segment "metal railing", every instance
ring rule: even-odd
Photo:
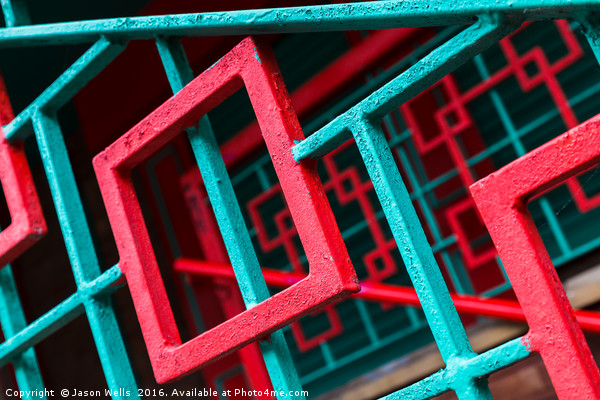
[[[19,388],[28,390],[44,388],[32,347],[83,312],[87,315],[109,388],[118,394],[124,388],[137,397],[136,385],[109,296],[126,277],[158,381],[173,380],[251,342],[258,340],[275,390],[302,392],[287,345],[279,328],[360,288],[311,158],[320,158],[354,137],[444,361],[446,368],[385,398],[430,398],[453,389],[460,399],[490,398],[487,375],[540,351],[560,399],[600,398],[600,376],[560,285],[533,285],[520,278],[519,256],[530,255],[541,280],[557,280],[542,247],[519,248],[520,254],[503,251],[506,206],[500,210],[485,191],[494,178],[518,169],[534,156],[523,157],[492,177],[474,183],[476,199],[491,232],[531,328],[529,334],[478,355],[472,349],[380,124],[385,116],[516,29],[525,21],[564,18],[581,22],[596,56],[600,58],[600,30],[596,21],[600,6],[597,1],[516,1],[506,4],[494,1],[464,2],[387,1],[295,8],[111,19],[27,26],[28,19],[21,2],[1,2],[7,27],[0,30],[0,47],[94,42],[90,49],[14,119],[3,119],[3,152],[19,152],[19,142],[34,131],[77,286],[77,292],[32,323],[26,326],[9,264],[2,269],[0,321],[7,340],[0,345],[1,364],[14,363]],[[182,345],[170,310],[161,305],[168,304],[131,183],[127,179],[127,171],[186,127],[248,311]],[[304,140],[270,49],[248,38],[202,75],[194,78],[178,38],[184,36],[228,35],[397,28],[464,24],[468,27]],[[119,264],[101,273],[56,112],[121,52],[129,40],[154,39],[175,95],[94,159],[121,258]],[[242,85],[246,85],[308,259],[311,274],[280,293],[270,298],[208,118],[201,116]],[[564,161],[565,172],[514,195],[523,201],[535,192],[598,161],[597,154],[590,154],[583,165],[579,147],[573,146],[573,162]],[[25,211],[13,198],[25,198],[29,205],[37,202],[33,188],[13,185],[3,170],[2,182],[14,225]],[[6,248],[3,263],[9,263],[43,232],[37,219],[28,218],[24,235]],[[595,118],[537,151],[541,154],[570,137],[593,141],[597,126]],[[552,300],[553,308],[531,311],[531,298]],[[22,154],[16,163],[5,167],[11,174],[25,163]],[[557,322],[551,333],[544,329],[552,321]],[[508,182],[520,190],[520,180]],[[572,375],[563,374],[564,369],[577,371]],[[5,241],[10,225],[0,236]]]

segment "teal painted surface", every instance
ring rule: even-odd
[[[0,271],[0,325],[5,338],[7,340],[16,335],[26,327],[26,321],[15,282],[11,265],[6,265]],[[24,391],[33,391],[38,390],[43,393],[45,386],[41,374],[34,348],[30,348],[16,356],[13,362],[17,383],[20,389]],[[45,396],[39,398],[45,399]]]
[[[27,25],[31,23],[27,9],[23,0],[0,0],[0,5],[2,8],[5,24],[6,27],[12,27],[22,25]]]
[[[351,30],[433,26],[466,25],[473,23],[478,16],[497,12],[518,20],[527,15],[527,20],[542,20],[574,16],[583,10],[600,11],[600,4],[595,0],[513,0],[509,2],[498,0],[482,0],[475,2],[464,0],[450,2],[442,0],[424,2],[420,0],[399,1],[387,1],[272,9],[143,17],[122,18],[9,28],[0,30],[0,47],[13,46],[27,46],[51,43],[78,43],[95,41],[103,35],[115,39],[154,39],[157,35],[172,36],[195,36],[238,35]]]
[[[39,109],[43,109],[49,112],[55,112],[64,105],[95,76],[115,58],[125,47],[119,44],[114,44],[103,38],[101,38],[60,76],[38,97],[26,108],[14,118],[14,120],[4,127],[5,136],[11,141],[17,138],[23,139],[28,133],[23,131],[27,128],[31,126],[31,121],[35,113]]]
[[[198,128],[188,128],[188,137],[198,164],[203,180],[229,255],[243,299],[248,309],[271,297],[261,272],[259,263],[248,232],[217,142],[208,117],[204,116],[199,122]],[[270,335],[268,340],[258,342],[273,386],[278,391],[278,398],[285,399],[288,392],[301,392],[302,388],[282,331],[276,331]],[[168,41],[159,39],[157,45],[163,65],[173,92],[177,92],[194,78],[182,46],[177,39]]]
[[[294,152],[296,160],[322,156],[342,144],[352,134],[362,157],[382,207],[418,296],[442,357],[448,366],[441,385],[448,385],[440,393],[451,388],[455,391],[460,399],[484,399],[491,398],[487,383],[477,369],[475,375],[470,370],[470,362],[477,357],[470,345],[463,327],[415,210],[408,192],[402,180],[379,121],[382,117],[509,33],[512,27],[506,25],[496,16],[483,19],[438,48],[412,67],[296,146]],[[426,391],[424,398],[434,395]],[[450,378],[455,373],[460,379]]]
[[[122,398],[117,393],[129,392],[133,398],[138,398],[137,387],[109,296],[98,295],[94,290],[97,284],[94,280],[99,277],[101,273],[91,236],[61,131],[55,114],[48,114],[39,109],[33,116],[34,130],[63,235],[78,290],[83,296],[82,302],[85,309],[108,386],[114,393],[112,398]]]
[[[120,38],[150,37],[158,33],[168,34],[172,33],[196,35],[250,32],[260,28],[262,32],[281,32],[311,30],[332,30],[347,27],[373,27],[374,23],[384,22],[377,27],[433,24],[436,18],[426,19],[427,15],[431,16],[432,11],[417,11],[409,16],[394,14],[405,7],[416,4],[412,2],[397,3],[382,2],[375,4],[356,5],[351,7],[339,5],[309,8],[322,16],[325,23],[320,26],[314,26],[314,17],[301,17],[296,9],[273,12],[269,10],[211,14],[141,19],[124,19],[100,22],[60,24],[45,27],[49,31],[43,32],[41,27],[31,27],[0,31],[0,45],[29,45],[42,38],[58,42],[75,42],[96,40],[101,32]],[[97,332],[104,331],[105,326],[112,327],[111,319],[102,321],[97,319],[100,310],[111,309],[108,303],[98,300],[110,292],[109,286],[119,280],[120,272],[117,265],[100,276],[94,254],[89,268],[85,266],[89,259],[83,259],[80,252],[89,243],[85,233],[87,226],[79,225],[79,221],[85,221],[82,210],[75,204],[75,213],[65,217],[61,223],[68,232],[75,224],[77,232],[84,232],[83,239],[70,238],[71,251],[74,273],[81,275],[78,281],[78,292],[35,322],[26,327],[17,321],[18,333],[0,345],[0,359],[4,365],[9,358],[17,355],[38,342],[86,310],[90,320],[99,321],[91,326]],[[451,330],[456,328],[456,317],[450,309],[437,318],[441,341],[445,343],[445,352],[452,361],[448,368],[412,386],[386,398],[422,398],[453,389],[458,390],[460,398],[486,398],[487,392],[472,377],[493,372],[497,369],[526,357],[528,353],[518,339],[480,356],[472,356],[469,346],[465,342],[459,326],[457,338]],[[123,49],[117,45],[112,45],[105,39],[101,39],[86,56],[70,69],[36,101],[7,126],[10,138],[22,137],[24,129],[34,119],[38,137],[45,141],[49,134],[61,136],[53,113]],[[402,216],[395,209],[397,204],[410,204],[410,199],[422,200],[428,189],[441,182],[428,182],[424,187],[408,196],[406,189],[395,174],[395,166],[390,163],[389,147],[378,128],[370,123],[364,123],[362,115],[356,114],[340,119],[341,129],[337,134],[343,134],[346,139],[353,133],[357,138],[374,176],[383,176],[391,183],[385,187],[380,185],[379,192],[394,194],[391,198],[402,202],[388,204],[387,210],[401,222],[409,225],[406,229],[420,225],[415,215]],[[598,8],[598,2],[531,2],[516,1],[510,11],[510,15],[520,15],[526,7],[544,5],[527,14],[528,19],[570,15],[577,7]],[[587,243],[583,246],[573,247],[567,241],[548,203],[542,203],[542,210],[548,221],[563,254],[557,261],[558,265],[599,246],[598,240]],[[443,68],[453,69],[455,65],[441,65],[457,55],[465,59],[473,55],[440,51],[431,60],[421,65],[421,82],[414,78],[414,93],[418,93],[438,76],[442,76]],[[388,108],[400,103],[411,96],[406,92],[399,94],[397,86],[385,86],[390,93],[377,92],[360,112],[372,118],[383,116]],[[469,6],[464,2],[455,3],[451,9],[442,1],[436,11],[441,22],[467,24],[481,11]],[[284,371],[295,370],[288,362],[289,354],[265,350],[267,362],[278,379],[276,388],[299,387]],[[502,117],[503,124],[509,135],[508,139],[498,143],[495,148],[512,146],[520,156],[525,151],[519,139],[526,134],[525,128],[516,129],[508,117]],[[54,143],[55,152],[47,156],[46,165],[49,175],[69,164],[64,151],[64,143]],[[250,280],[246,290],[250,306],[261,300],[266,289]],[[587,22],[587,35],[598,58],[598,30]],[[344,360],[334,360],[331,356],[325,357],[328,368],[335,368],[359,358],[360,354]],[[180,80],[171,82],[174,87],[182,87],[186,80],[184,71],[170,71],[168,77]],[[434,233],[438,248],[453,244],[452,240]],[[418,256],[430,252],[420,239],[413,250]],[[503,2],[484,2],[492,10],[509,10]],[[432,310],[446,303],[443,293],[432,300]],[[58,177],[53,177],[56,186],[54,192],[74,189],[66,184],[58,184]],[[374,331],[372,324],[367,323],[373,343],[381,344],[381,340]],[[105,363],[116,367],[120,356],[107,355]],[[106,347],[111,335],[99,335],[99,348]],[[214,144],[204,143],[197,133],[196,141],[217,154]],[[435,284],[439,278],[434,270],[433,284],[429,282],[429,290],[435,294],[438,289]],[[361,13],[366,7],[373,12],[374,18],[368,21]],[[57,153],[62,155],[65,164],[56,166],[53,159]],[[280,341],[271,342],[270,346],[284,349],[283,334]],[[471,166],[488,155],[482,154],[467,161]],[[256,19],[260,24],[252,25],[242,22],[245,17]],[[452,375],[463,371],[468,378],[459,381]],[[117,367],[117,371],[129,371],[130,367],[126,363]],[[495,101],[495,106],[502,113],[504,107],[501,101]],[[462,278],[452,271],[454,282],[460,282]],[[429,211],[425,210],[425,219],[429,222],[432,218]],[[305,141],[297,147],[298,151],[311,142]],[[467,362],[455,354],[468,354]],[[322,349],[324,355],[331,351],[325,344]],[[464,47],[456,46],[452,51],[465,51]],[[427,255],[432,271],[435,262]],[[316,154],[298,154],[298,159]],[[39,107],[45,107],[45,112],[36,114]],[[350,132],[352,126],[365,129]],[[468,282],[464,282],[463,290],[468,291]],[[36,385],[35,377],[31,375],[32,385]],[[232,200],[227,193],[221,198]],[[25,38],[32,38],[31,42],[23,43]],[[412,69],[411,73],[417,73],[420,69]],[[70,209],[63,204],[63,212]],[[404,233],[396,233],[404,240]],[[336,16],[335,11],[346,11]],[[479,71],[485,75],[485,66]],[[417,176],[417,171],[411,171],[411,175]],[[175,26],[177,22],[183,22],[182,26]],[[370,149],[377,149],[377,153],[372,153]],[[64,203],[71,206],[70,199]],[[527,129],[536,129],[534,124]],[[400,77],[411,78],[411,74]],[[362,124],[355,124],[357,118]],[[415,329],[423,326],[416,324]]]

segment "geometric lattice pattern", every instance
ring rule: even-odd
[[[540,353],[560,399],[600,398],[600,375],[550,259],[558,266],[598,247],[598,237],[581,239],[573,226],[599,211],[600,194],[586,186],[598,157],[598,108],[581,110],[580,105],[599,91],[597,84],[571,94],[563,76],[584,62],[597,68],[600,52],[599,4],[582,1],[535,1],[456,3],[439,0],[424,7],[421,2],[372,2],[282,9],[127,18],[31,26],[22,3],[2,1],[6,27],[0,33],[0,47],[66,43],[94,43],[84,54],[13,119],[2,90],[2,140],[0,176],[12,223],[0,235],[1,272],[0,317],[5,340],[0,346],[1,365],[14,364],[19,389],[40,391],[44,386],[33,347],[83,313],[87,318],[112,398],[149,396],[139,391],[111,298],[121,283],[131,294],[157,382],[173,381],[239,351],[245,370],[232,361],[210,384],[222,390],[239,384],[270,389],[270,398],[305,397],[302,383],[325,379],[335,371],[410,337],[425,344],[432,336],[446,366],[441,370],[384,398],[431,398],[452,390],[461,399],[491,398],[487,376],[536,352]],[[198,170],[186,173],[182,187],[196,219],[199,243],[220,262],[232,264],[238,284],[225,283],[232,296],[221,296],[227,320],[183,342],[168,299],[133,182],[134,171],[185,130]],[[101,267],[57,112],[125,48],[125,41],[154,39],[174,95],[97,156],[93,161],[120,257],[117,265]],[[366,46],[346,56],[362,60],[349,75],[330,70],[312,83],[325,88],[317,97],[305,88],[288,94],[270,46],[250,36],[195,79],[179,40],[181,36],[228,35],[442,26],[462,27],[423,31],[422,49],[390,61],[383,58],[404,35],[374,33],[368,40],[381,46]],[[22,148],[17,143],[33,132],[76,285],[75,293],[27,325],[9,263],[27,250],[46,229]],[[477,355],[470,344],[464,327],[475,320],[461,320],[451,298],[451,291],[485,296],[510,295],[509,276],[531,329],[527,334]],[[230,157],[214,136],[207,114],[244,85],[259,123],[229,143],[241,143],[240,156]],[[360,290],[358,280],[413,286],[423,312],[385,304],[369,304],[361,301],[334,303]],[[261,265],[308,275],[271,297],[260,269]],[[522,39],[538,24],[525,21],[565,19],[547,24],[559,45],[546,49]],[[344,98],[304,127],[305,137],[296,114],[313,112],[335,96],[344,93]],[[544,192],[564,182],[573,204],[565,213],[554,209],[566,200]],[[263,157],[228,177],[235,164],[253,157],[262,144],[261,132],[267,147]],[[592,51],[582,45],[570,24],[581,23]],[[367,89],[348,94],[346,83],[364,77]],[[259,181],[252,190],[234,193],[249,176]],[[534,119],[526,116],[529,104],[537,103],[542,112]],[[302,364],[316,355],[322,365]],[[356,234],[368,230],[369,242]],[[295,111],[294,98],[305,102]],[[281,329],[290,325],[291,340]],[[386,68],[373,68],[382,59]],[[535,218],[547,221],[536,228]],[[275,172],[264,165],[271,159]],[[356,332],[350,341],[341,338]]]

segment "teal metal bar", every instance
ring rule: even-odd
[[[31,22],[27,9],[25,5],[24,0],[0,0],[0,4],[1,5],[6,27],[13,27],[21,25],[29,25]]]
[[[491,45],[510,31],[499,24],[493,33],[486,32],[480,36],[477,30],[474,34],[472,29],[467,29],[437,48],[406,71],[379,89],[321,129],[294,147],[293,152],[294,158],[298,161],[308,157],[315,158],[323,156],[349,139],[351,133],[349,128],[356,119],[377,118],[382,118],[388,113],[430,86]],[[485,23],[485,27],[496,25]]]
[[[381,398],[380,400],[407,400],[405,399],[418,400],[429,399],[451,390],[460,390],[464,383],[464,379],[468,380],[480,376],[489,374],[497,371],[526,358],[531,354],[523,344],[524,337],[519,337],[477,356],[467,360],[459,360],[454,366],[443,369],[411,385],[396,392]],[[479,399],[487,398],[479,394],[470,398]]]
[[[600,64],[600,16],[589,13],[581,20],[584,30],[585,34],[597,60]]]
[[[208,117],[203,116],[196,129],[188,128],[188,136],[208,193],[217,220],[222,232],[233,233],[223,236],[242,296],[248,309],[270,297],[240,209],[227,171]],[[278,391],[277,399],[286,399],[289,392],[302,392],[302,387],[292,360],[283,332],[279,330],[271,334],[267,340],[260,341],[259,345],[273,386]],[[193,79],[193,74],[183,48],[178,40],[157,39],[157,47],[173,92],[177,92]],[[303,394],[297,398],[304,398]]]
[[[454,307],[440,271],[419,221],[407,191],[403,183],[384,135],[380,129],[366,121],[356,121],[352,129],[358,147],[366,166],[409,274],[412,280],[437,343],[443,359],[447,362],[456,357],[467,357],[474,354],[469,344],[466,334]]]
[[[27,135],[26,128],[29,127],[34,114],[38,109],[43,108],[49,112],[55,112],[65,104],[94,77],[108,65],[125,47],[124,45],[112,43],[105,38],[101,38],[64,72],[39,96],[26,108],[20,113],[8,124],[4,128],[4,134],[8,140],[13,140],[17,138],[22,139]]]
[[[78,291],[33,322],[20,330],[13,336],[9,338],[0,345],[0,367],[4,366],[20,353],[35,345],[80,315],[84,312],[83,304],[86,296],[97,296],[109,294],[121,278],[121,272],[118,266],[113,266],[93,281],[85,284]]]
[[[479,15],[496,12],[519,20],[526,15],[529,20],[542,20],[572,17],[582,10],[600,11],[600,4],[595,0],[558,0],[543,2],[535,0],[514,0],[510,2],[491,0],[481,0],[475,3],[467,0],[448,1],[436,0],[425,2],[418,0],[386,1],[270,9],[123,18],[36,25],[24,27],[5,28],[0,30],[0,47],[93,42],[103,35],[115,39],[152,39],[158,36],[199,36],[310,32],[433,26],[468,25],[474,22]]]
[[[467,374],[465,363],[477,357],[471,348],[438,266],[399,172],[379,121],[382,117],[509,33],[512,27],[506,25],[496,16],[488,16],[441,46],[403,74],[380,89],[294,148],[294,154],[297,161],[303,158],[322,156],[345,141],[348,132],[353,135],[408,271],[441,354],[451,373],[461,374],[461,380],[453,387],[460,399],[482,399],[491,398],[486,379],[480,374]],[[445,386],[440,393],[449,388]]]
[[[11,265],[6,265],[0,271],[0,324],[6,341],[16,335],[26,327],[26,321],[15,282]],[[44,393],[45,386],[41,374],[35,352],[33,348],[32,347],[15,357],[13,361],[17,383],[20,390],[27,391],[37,391]],[[42,399],[47,398],[44,394]]]
[[[33,124],[37,142],[48,180],[76,283],[85,293],[89,292],[90,285],[101,273],[90,232],[61,131],[55,114],[38,109],[33,116]],[[101,296],[95,297],[85,296],[83,300],[88,319],[108,385],[113,393],[113,398],[118,398],[122,390],[128,391],[134,398],[138,398],[137,387],[119,329],[114,310],[111,305],[109,296]]]
[[[351,129],[387,218],[429,322],[443,358],[447,362],[456,357],[470,357],[473,353],[431,250],[396,165],[384,135],[377,123],[365,119],[368,115],[374,118],[399,106],[398,102],[405,101],[400,95],[410,96],[405,87],[411,88],[411,82],[393,81],[381,89],[355,107],[365,106],[362,116],[356,111],[352,114],[361,116],[361,120],[355,120],[347,129]],[[449,69],[456,67],[509,32],[499,21],[490,21],[486,22],[481,22],[466,30],[438,49],[438,56],[453,59],[453,65],[439,64],[439,68],[443,70],[443,74],[437,75],[439,70],[433,69],[434,74],[430,81],[447,74]],[[422,76],[417,75],[414,79],[419,84],[423,85],[427,80]]]

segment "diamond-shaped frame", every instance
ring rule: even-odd
[[[600,114],[473,184],[470,189],[497,249],[530,328],[526,338],[529,348],[540,353],[559,398],[582,399],[600,398],[600,374],[581,330],[574,317],[574,313],[533,220],[527,209],[527,204],[530,199],[562,183],[568,179],[600,162]]]
[[[22,142],[10,143],[5,137],[2,129],[0,126],[0,180],[12,222],[0,232],[0,268],[13,261],[42,237],[47,232],[46,224],[26,157]],[[3,126],[10,122],[14,117],[3,81],[0,77],[0,125]]]
[[[251,38],[247,38],[206,71],[201,74],[96,157],[93,162],[120,256],[119,266],[126,276],[157,381],[164,382],[173,380],[257,340],[329,303],[358,291],[360,287],[316,170],[316,162],[308,160],[298,163],[293,159],[291,150],[295,142],[304,138],[272,52]],[[182,344],[166,294],[130,175],[131,170],[187,127],[194,126],[201,117],[243,86],[246,87],[285,197],[309,262],[309,274],[306,278],[217,326]],[[239,206],[217,196],[217,200],[211,198],[213,208],[239,210]],[[238,238],[248,234],[243,225],[222,234]],[[226,183],[217,178],[212,184],[221,187]],[[214,153],[200,156],[215,161]]]

